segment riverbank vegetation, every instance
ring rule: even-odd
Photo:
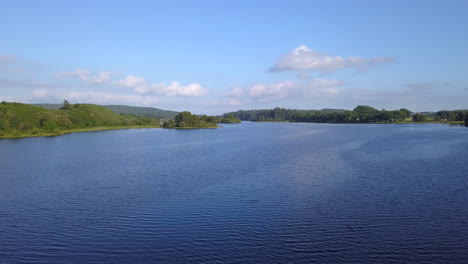
[[[217,117],[204,115],[200,116],[194,115],[187,111],[185,111],[177,114],[174,118],[163,123],[163,128],[177,128],[186,129],[207,128],[217,128],[218,119]]]
[[[104,107],[90,104],[71,104],[66,100],[60,109],[47,109],[27,104],[17,103],[10,103],[4,102],[0,103],[0,138],[24,137],[39,136],[52,136],[75,132],[101,130],[111,129],[159,127],[159,120],[152,118],[141,116],[118,114]]]
[[[222,117],[219,122],[222,123],[241,123],[241,120],[237,118],[231,113],[229,114],[227,114]]]
[[[409,110],[404,108],[397,110],[379,110],[369,106],[362,105],[355,107],[352,111],[341,109],[305,110],[287,109],[281,108],[254,110],[241,110],[234,112],[224,114],[231,115],[244,121],[263,121],[276,122],[280,121],[295,122],[334,123],[419,123],[423,122],[452,123],[462,123],[468,114],[468,110],[444,111],[429,113],[413,113]]]

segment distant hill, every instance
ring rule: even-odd
[[[170,119],[175,118],[173,117],[179,113],[175,111],[174,111],[158,109],[159,108],[145,107],[138,107],[119,105],[102,105],[105,107],[117,113],[129,114],[133,115],[150,117],[154,118],[163,119]]]
[[[105,107],[117,113],[127,114],[131,115],[142,116],[160,119],[172,119],[178,112],[149,107],[139,107],[120,105],[102,105]],[[58,109],[62,107],[62,104],[33,104],[34,106],[38,106],[47,109]]]

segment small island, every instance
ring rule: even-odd
[[[177,114],[174,118],[163,123],[163,128],[172,128],[187,129],[210,128],[218,128],[217,124],[219,121],[218,117],[204,115],[200,116],[194,115],[189,111],[185,111]]]

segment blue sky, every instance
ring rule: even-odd
[[[187,110],[197,113],[218,114],[232,110],[282,107],[306,109],[337,108],[351,109],[360,104],[389,109],[405,107],[415,111],[468,108],[468,1],[342,1],[42,1],[1,1],[0,22],[0,100],[34,103],[44,102],[57,103],[67,98],[70,102],[148,106],[174,110]]]

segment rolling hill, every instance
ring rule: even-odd
[[[145,107],[139,107],[120,105],[103,105],[103,106],[115,112],[121,114],[119,113],[130,115],[142,116],[154,118],[159,119],[172,119],[178,112],[174,111],[158,109],[159,108]],[[62,107],[62,104],[48,104],[42,103],[44,104],[32,104],[35,106],[41,107],[47,109],[58,109]]]
[[[159,120],[150,117],[121,114],[116,113],[105,107],[97,105],[87,104],[70,104],[62,109],[49,109],[28,104],[2,102],[0,105],[0,137],[24,137],[29,136],[60,135],[66,133],[82,131],[110,129],[140,127],[159,127]]]

